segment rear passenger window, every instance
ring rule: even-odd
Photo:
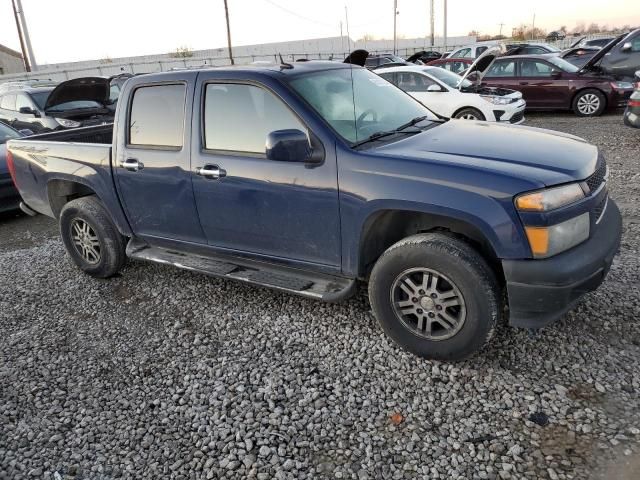
[[[182,148],[184,127],[186,86],[182,84],[173,84],[171,85],[157,85],[137,88],[134,93],[131,107],[129,133],[129,145],[152,146],[172,148]]]
[[[204,116],[205,148],[211,150],[221,150],[265,154],[266,136],[273,131],[287,129],[295,129],[300,130],[308,134],[307,130],[301,122],[281,100],[268,90],[257,86],[241,84],[216,84],[207,84],[206,90]]]

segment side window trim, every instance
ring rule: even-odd
[[[185,134],[187,130],[186,114],[187,110],[187,103],[189,100],[189,90],[187,82],[183,80],[173,80],[169,81],[146,83],[137,85],[132,89],[128,100],[126,116],[125,149],[172,151],[176,152],[184,150],[185,144],[189,144],[190,139],[185,140]],[[151,145],[132,144],[130,140],[131,128],[131,113],[136,93],[140,88],[162,86],[170,86],[173,85],[180,85],[184,86],[185,100],[183,106],[183,111],[182,146]]]
[[[299,122],[305,128],[310,145],[314,144],[314,136],[311,130],[306,123],[292,107],[276,92],[263,83],[249,80],[242,80],[221,78],[219,79],[210,79],[203,81],[200,96],[200,117],[199,121],[200,125],[200,152],[204,154],[213,155],[220,155],[266,159],[266,153],[237,150],[214,149],[206,147],[206,129],[205,125],[206,105],[206,92],[208,85],[224,85],[229,84],[251,86],[262,89],[271,94],[285,106]]]

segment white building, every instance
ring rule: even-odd
[[[23,59],[20,53],[2,45],[0,45],[0,75],[8,74],[21,73],[25,71]]]

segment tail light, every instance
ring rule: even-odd
[[[627,104],[627,106],[632,107],[640,107],[640,100],[629,100]]]
[[[14,162],[12,153],[8,150],[7,149],[6,156],[7,164],[9,172],[13,182],[17,189],[17,184],[15,170]]]

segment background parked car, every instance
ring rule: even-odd
[[[507,50],[506,55],[523,55],[555,53],[560,53],[560,49],[549,44],[545,43],[523,43],[519,44],[507,44],[506,46]]]
[[[593,58],[600,58],[598,66],[601,70],[619,80],[624,80],[633,81],[634,76],[636,71],[640,70],[640,29],[637,29],[624,36],[619,37],[608,44],[595,54]]]
[[[419,51],[408,57],[405,61],[412,63],[416,63],[419,61],[426,64],[434,60],[440,59],[443,55],[438,52],[434,51]]]
[[[635,90],[631,96],[624,114],[624,121],[626,125],[636,128],[640,128],[640,70],[636,74],[636,79]]]
[[[461,74],[469,68],[473,64],[473,59],[469,58],[444,58],[435,60],[428,63],[429,66],[434,66],[439,67],[457,74]]]
[[[11,139],[15,139],[25,136],[25,133],[16,130],[4,124],[0,123],[0,213],[13,210],[18,209],[21,198],[18,191],[13,183],[8,167],[6,159],[6,142]]]
[[[24,87],[18,90],[11,90],[2,94],[0,98],[0,121],[17,129],[29,128],[36,133],[42,133],[56,130],[109,123],[113,120],[115,101],[110,100],[111,88],[111,79],[100,77],[87,77],[70,80],[62,83],[55,87]]]
[[[497,44],[497,42],[488,42],[490,43],[482,42],[484,43],[479,43],[468,45],[458,49],[453,50],[452,52],[446,55],[446,58],[465,58],[474,59],[480,56],[484,52],[491,47]]]
[[[428,66],[400,66],[375,70],[379,75],[408,93],[436,113],[442,116],[459,119],[497,121],[511,123],[523,123],[525,103],[522,99],[522,94],[513,90],[503,89],[483,88],[477,89],[473,83],[456,74],[438,67]]]
[[[601,48],[605,46],[616,38],[614,37],[605,37],[593,39],[586,39],[586,37],[582,37],[569,48],[586,47],[592,47]]]
[[[611,77],[592,71],[586,66],[581,69],[552,54],[533,56],[509,56],[496,59],[482,79],[484,85],[520,90],[527,103],[527,109],[536,110],[551,110],[556,109],[573,110],[578,116],[598,116],[607,109],[625,107],[634,87],[631,83],[618,81]]]
[[[549,41],[555,41],[562,40],[566,37],[566,33],[563,31],[552,31],[547,35],[546,40]]]

